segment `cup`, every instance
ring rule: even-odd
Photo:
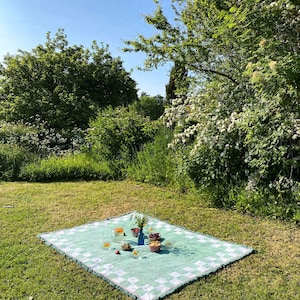
[[[124,229],[121,227],[116,227],[118,228],[114,228],[113,233],[113,238],[114,242],[119,243],[123,243],[124,241]]]
[[[132,228],[131,230],[133,237],[138,237],[139,233],[140,229],[139,231],[139,228]]]

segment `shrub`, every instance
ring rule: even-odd
[[[160,118],[164,111],[165,105],[163,97],[159,96],[160,95],[152,97],[145,94],[142,94],[140,98],[132,104],[132,108],[138,113],[145,117],[149,117],[151,121],[152,120],[156,120]]]
[[[3,120],[0,124],[0,140],[2,143],[19,145],[28,151],[36,154],[42,157],[47,157],[53,155],[64,155],[78,150],[85,145],[85,131],[77,127],[75,127],[70,131],[63,130],[59,132],[49,127],[46,122],[41,122],[39,116],[35,116],[31,119],[32,123],[23,123],[22,121],[16,122],[5,122]]]
[[[155,137],[153,142],[150,142],[144,145],[142,149],[137,154],[137,156],[130,165],[127,170],[129,178],[135,180],[157,184],[165,184],[170,182],[170,171],[174,169],[174,163],[172,158],[171,151],[168,151],[167,145],[170,140],[170,131],[166,130],[161,130],[159,134]]]
[[[108,162],[110,166],[119,176],[123,176],[122,174],[125,167],[135,156],[137,151],[141,149],[142,145],[153,138],[155,130],[155,126],[152,126],[148,119],[139,115],[125,107],[113,109],[109,108],[102,111],[95,120],[91,122],[91,125],[87,136],[87,140],[90,145],[90,150],[92,155],[95,159],[100,161],[104,160]]]
[[[177,152],[167,147],[172,138],[173,132],[166,128],[162,127],[155,137],[153,142],[149,142],[143,146],[142,150],[137,153],[137,157],[127,169],[127,174],[129,178],[138,181],[151,183],[157,185],[170,185],[175,187],[182,191],[184,191],[191,186],[191,181],[187,175],[183,162],[183,158],[180,152]]]
[[[19,172],[21,167],[28,161],[30,161],[32,155],[31,155],[23,148],[17,145],[11,144],[1,144],[0,142],[0,180],[11,181],[16,180],[18,177]]]
[[[265,216],[277,219],[281,219],[292,220],[296,222],[300,222],[300,200],[299,185],[298,188],[288,192],[284,193],[278,193],[266,188],[256,188],[250,191],[247,187],[237,188],[232,188],[229,193],[229,202],[234,203],[233,207],[240,211],[256,215]]]
[[[102,161],[101,162],[97,161],[97,162],[88,155],[82,153],[80,154],[70,154],[64,157],[59,157],[53,156],[47,159],[41,159],[40,161],[26,165],[21,170],[19,178],[22,180],[42,182],[51,181],[83,180],[106,180],[112,178],[112,174],[110,169],[107,163]]]

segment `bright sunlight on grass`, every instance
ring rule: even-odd
[[[0,299],[79,299],[129,299],[128,297],[105,282],[47,246],[37,238],[37,234],[70,227],[115,216],[136,210],[191,230],[211,235],[224,240],[246,245],[255,249],[255,253],[209,276],[190,284],[166,299],[275,299],[300,299],[300,230],[298,226],[276,221],[256,218],[231,211],[218,210],[208,207],[195,196],[184,196],[170,190],[133,182],[94,182],[42,183],[0,183],[0,206],[1,216],[0,220],[1,236],[0,259]]]

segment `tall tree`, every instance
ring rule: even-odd
[[[127,42],[127,51],[141,51],[147,53],[146,68],[154,68],[166,62],[184,61],[187,69],[200,82],[183,102],[177,101],[174,106],[166,110],[166,120],[168,125],[176,126],[173,145],[191,143],[186,161],[191,175],[196,182],[213,188],[216,196],[218,185],[222,193],[232,185],[244,183],[250,189],[261,187],[272,190],[277,196],[273,198],[283,202],[287,212],[295,212],[298,208],[295,199],[300,183],[300,104],[300,6],[299,1],[289,0],[230,0],[226,1],[212,0],[172,0],[176,20],[168,20],[159,4],[154,16],[146,16],[146,22],[157,28],[157,33],[151,37],[138,36],[137,40]],[[219,197],[221,205],[224,198],[224,194]]]
[[[170,72],[169,82],[166,86],[166,99],[168,103],[171,103],[171,100],[177,98],[177,96],[186,96],[187,92],[188,84],[188,72],[184,64],[185,63],[175,62]]]
[[[67,36],[60,28],[53,39],[48,32],[45,45],[39,45],[30,52],[21,51],[16,55],[7,55],[1,68],[0,89],[0,118],[10,121],[22,120],[31,121],[37,114],[41,120],[47,122],[49,126],[59,129],[65,129],[75,127],[86,128],[90,119],[95,117],[99,109],[109,105],[114,107],[120,105],[127,105],[137,99],[136,83],[125,69],[120,58],[113,58],[110,53],[108,47],[103,45],[99,46],[95,41],[90,49],[86,49],[82,46],[68,46]]]

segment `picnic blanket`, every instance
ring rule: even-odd
[[[131,229],[134,225],[132,217],[137,213],[133,212],[122,216],[86,224],[72,228],[59,230],[54,232],[43,233],[38,236],[44,242],[91,272],[105,280],[125,293],[135,299],[148,300],[160,299],[174,292],[180,287],[201,277],[216,271],[222,267],[246,256],[254,250],[250,247],[220,240],[216,238],[187,230],[157,219],[150,217],[144,232],[147,236],[147,228],[151,227],[153,231],[159,232],[162,238],[162,250],[157,253],[150,252],[147,237],[144,246],[137,246],[137,239],[131,235]],[[125,232],[124,242],[128,243],[133,247],[133,251],[123,251],[120,243],[114,242],[112,235],[113,229],[117,227],[123,227]],[[110,246],[106,247],[102,246],[109,241]],[[120,254],[115,254],[116,250],[120,250]]]

